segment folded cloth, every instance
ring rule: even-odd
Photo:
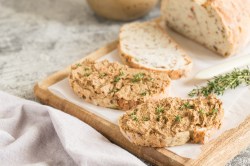
[[[58,165],[62,166],[81,165],[91,166],[102,165],[106,165],[110,166],[115,165],[137,165],[146,165],[130,153],[111,143],[99,133],[83,122],[65,113],[50,107],[41,105],[37,103],[18,98],[2,92],[0,92],[0,166],[29,165]]]

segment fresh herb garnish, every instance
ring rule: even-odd
[[[120,71],[119,75],[122,76],[124,75],[124,72],[120,70]]]
[[[180,108],[181,109],[194,109],[194,106],[187,102],[188,103],[184,103]]]
[[[212,80],[208,81],[206,86],[197,87],[197,88],[192,90],[189,94],[190,97],[199,96],[204,95],[202,96],[207,96],[210,94],[223,95],[226,90],[229,89],[234,89],[239,86],[242,85],[250,86],[250,72],[249,68],[248,68],[240,70],[241,69],[235,69],[231,72],[226,74],[215,77]]]
[[[134,121],[138,121],[138,119],[136,115],[131,115],[132,120]]]
[[[108,93],[115,93],[119,91],[121,89],[115,88],[114,88]]]
[[[155,80],[151,77],[147,78],[148,81],[152,81]]]
[[[99,78],[102,78],[106,76],[108,74],[104,73],[100,73],[99,76]]]
[[[180,122],[181,120],[181,116],[179,115],[178,114],[175,118],[176,123],[177,122]]]
[[[124,74],[121,70],[120,71],[119,75],[115,76],[114,81],[112,81],[116,83],[119,82],[121,78]]]
[[[120,78],[121,80],[120,76],[115,76],[114,81],[115,83],[119,82]]]
[[[163,113],[164,112],[164,108],[161,106],[159,106],[155,109],[157,114]]]
[[[92,73],[85,73],[84,76],[87,77]]]
[[[212,114],[217,114],[218,113],[218,109],[213,109],[212,112]]]
[[[198,112],[201,114],[204,114],[204,110],[202,109],[201,108]]]
[[[86,67],[85,66],[84,71],[87,71],[91,69],[87,67]]]
[[[79,63],[75,65],[78,67],[83,66]]]
[[[212,111],[207,113],[208,114],[205,114],[209,116],[210,114],[210,116],[216,114],[218,113],[218,109],[212,109]]]
[[[145,75],[145,73],[138,73],[132,76],[134,77],[130,80],[133,82],[133,83],[141,81],[144,77]]]
[[[146,96],[147,95],[147,91],[145,91],[139,94],[142,96]]]
[[[133,112],[133,113],[130,114],[130,118],[131,117],[133,121],[138,121],[138,119],[136,115],[136,112],[139,110],[135,109]]]
[[[143,121],[149,121],[150,118],[148,117],[143,117]]]
[[[160,121],[160,116],[161,118],[162,113],[164,113],[164,107],[161,106],[157,106],[155,110],[155,111],[157,115],[156,120],[159,121]]]

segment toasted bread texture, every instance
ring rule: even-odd
[[[191,58],[187,55],[167,33],[159,24],[157,21],[151,21],[149,22],[138,22],[126,24],[121,28],[119,36],[119,47],[118,45],[119,54],[124,62],[131,67],[145,69],[151,71],[163,72],[168,74],[171,79],[178,79],[188,74],[192,67],[192,62]]]
[[[88,60],[86,60],[81,63],[72,65],[71,70],[69,77],[69,82],[73,90],[78,96],[82,98],[86,101],[96,105],[110,108],[124,110],[128,110],[146,101],[151,100],[156,100],[164,98],[168,95],[168,91],[170,84],[170,80],[167,74],[157,73],[153,72],[149,72],[145,70],[135,69],[129,68],[128,66],[106,60],[100,62],[96,62]]]
[[[207,97],[201,97],[194,99],[167,98],[154,102],[150,101],[144,103],[125,113],[119,120],[119,124],[120,130],[126,138],[136,145],[144,146],[157,147],[162,147],[171,146],[182,145],[188,142],[201,143],[205,143],[208,139],[213,130],[214,131],[220,128],[222,121],[224,113],[222,106],[222,102],[214,96],[212,95]]]

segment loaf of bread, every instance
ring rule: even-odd
[[[192,63],[191,59],[168,35],[155,20],[150,22],[144,22],[142,23],[138,22],[126,24],[121,28],[119,36],[119,53],[123,61],[128,65],[135,68],[140,68],[145,69],[151,71],[163,72],[168,74],[171,79],[178,79],[185,75],[189,72],[192,67]]]
[[[224,56],[232,55],[236,53],[243,48],[249,43],[250,39],[250,0],[162,0],[161,10],[163,19],[164,19],[169,27],[187,37],[204,45],[210,49]]]
[[[119,120],[119,124],[120,130],[127,139],[133,143],[140,146],[161,147],[171,146],[182,145],[188,142],[201,143],[205,143],[212,132],[220,128],[224,113],[222,106],[222,102],[213,95],[207,97],[201,97],[194,99],[166,98],[155,102],[150,101],[137,106],[131,110],[126,112]]]
[[[145,70],[135,69],[129,68],[128,66],[117,63],[112,63],[106,60],[100,62],[96,62],[88,60],[86,60],[81,63],[75,64],[71,67],[71,71],[69,77],[69,81],[72,88],[75,93],[86,101],[96,105],[111,108],[123,110],[127,110],[132,108],[137,105],[149,100],[156,100],[164,98],[168,95],[168,91],[170,84],[170,80],[167,74],[151,72]]]

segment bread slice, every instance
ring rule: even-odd
[[[143,146],[158,147],[174,146],[178,145],[182,145],[190,141],[196,143],[205,143],[208,139],[211,133],[216,130],[220,128],[224,113],[222,106],[222,102],[214,96],[212,95],[207,97],[201,97],[194,99],[167,98],[157,101],[151,101],[144,103],[125,113],[119,120],[119,124],[120,130],[126,138],[137,145]]]
[[[153,72],[149,72],[145,70],[135,69],[129,68],[128,66],[117,63],[112,63],[107,60],[97,62],[86,60],[81,63],[73,65],[69,76],[69,81],[72,88],[75,93],[86,101],[96,105],[111,108],[123,110],[127,110],[132,108],[137,105],[149,100],[156,100],[164,98],[168,95],[168,91],[170,84],[170,80],[167,74],[157,73]]]
[[[234,54],[238,52],[248,44],[250,40],[250,0],[184,0],[162,0],[161,10],[162,12],[162,17],[166,22],[169,27],[183,35],[191,39],[224,56],[229,56]]]
[[[191,58],[170,38],[164,29],[155,21],[145,22],[142,23],[138,22],[126,24],[121,28],[119,36],[119,43],[118,50],[119,48],[119,53],[123,61],[128,65],[135,68],[140,68],[152,71],[164,72],[168,74],[171,79],[178,79],[187,74],[191,70],[192,64]]]

